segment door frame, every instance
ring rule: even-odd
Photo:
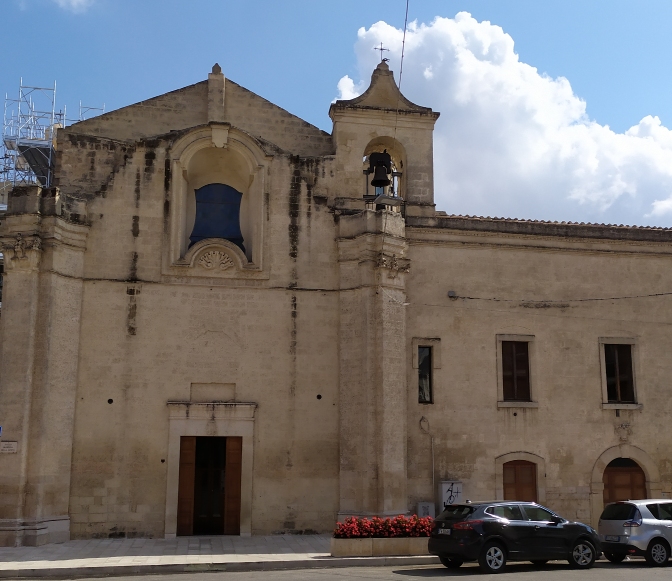
[[[165,527],[165,538],[175,538],[177,529],[177,510],[179,479],[180,449],[180,438],[184,436],[207,437],[211,436],[232,437],[242,437],[241,496],[240,536],[251,536],[252,527],[251,522],[252,509],[254,425],[257,403],[200,403],[168,401],[167,405],[169,412],[169,423],[166,488]]]

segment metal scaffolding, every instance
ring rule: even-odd
[[[83,121],[89,118],[91,113],[95,116],[105,113],[105,104],[101,107],[95,107],[87,106],[83,105],[80,100],[79,107],[79,117],[78,121]]]
[[[13,99],[6,95],[4,109],[2,143],[0,150],[0,181],[13,186],[36,184],[48,187],[52,185],[55,153],[55,137],[56,129],[65,125],[65,111],[56,111],[55,105],[56,93],[56,82],[52,88],[24,86],[21,78],[18,99]]]

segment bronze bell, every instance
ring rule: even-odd
[[[375,187],[385,187],[390,185],[391,181],[388,176],[391,172],[391,158],[385,149],[383,153],[376,152],[369,155],[370,168],[369,171],[374,173],[374,176],[370,184]]]

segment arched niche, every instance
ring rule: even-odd
[[[401,143],[392,137],[386,136],[379,136],[370,141],[365,148],[363,154],[363,158],[364,170],[368,170],[369,166],[368,158],[371,153],[387,151],[390,156],[392,161],[393,171],[400,173],[402,175],[398,178],[397,191],[397,195],[404,199],[404,186],[403,175],[406,162],[406,153],[405,149]],[[372,176],[367,174],[366,178],[370,183]],[[369,194],[374,193],[369,190]]]
[[[252,228],[250,217],[250,202],[249,189],[254,179],[254,173],[251,174],[249,165],[243,156],[235,150],[211,147],[197,151],[190,160],[187,170],[188,187],[185,231],[187,247],[191,245],[189,241],[193,232],[195,224],[197,203],[197,195],[221,186],[223,193],[235,192],[241,195],[238,221],[244,244],[246,255],[251,262]]]
[[[246,263],[242,266],[246,270],[260,270],[262,261],[263,211],[266,174],[269,160],[250,136],[225,124],[217,124],[195,130],[184,136],[174,144],[171,154],[170,234],[170,251],[169,264],[174,267],[186,267],[189,263],[187,257],[190,247],[190,236],[193,230],[196,214],[196,191],[213,184],[220,184],[241,194],[239,223],[244,243]]]

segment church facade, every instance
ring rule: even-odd
[[[448,489],[459,499],[512,498],[537,500],[569,518],[595,523],[606,500],[672,494],[672,449],[667,423],[671,415],[672,230],[454,216],[434,207],[433,128],[440,114],[406,100],[383,61],[363,96],[331,104],[332,134],[325,133],[225,78],[217,65],[206,81],[60,129],[58,133],[55,188],[15,187],[0,227],[5,269],[0,334],[0,545],[35,545],[75,538],[330,531],[343,516],[410,514],[423,502],[441,504]]]

